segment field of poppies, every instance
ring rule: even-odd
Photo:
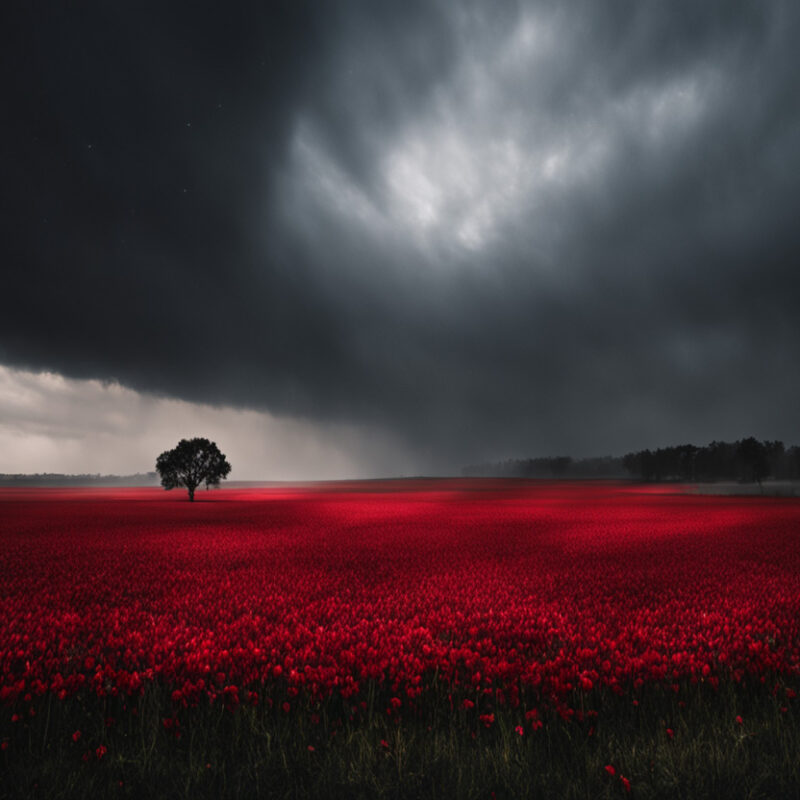
[[[465,479],[373,482],[201,492],[191,505],[182,494],[152,489],[0,489],[0,766],[0,796],[340,796],[670,796],[798,796],[800,731],[795,697],[800,681],[800,501],[778,498],[695,496],[674,487]]]

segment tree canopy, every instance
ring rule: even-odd
[[[187,489],[190,501],[193,501],[196,488],[205,482],[207,487],[219,485],[220,480],[226,478],[232,468],[215,443],[203,438],[194,438],[189,440],[182,439],[176,447],[159,455],[156,462],[156,469],[160,476],[162,485],[167,490],[182,487]]]

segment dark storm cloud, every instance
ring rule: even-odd
[[[0,363],[120,381],[131,387],[191,400],[267,409],[274,413],[383,426],[419,453],[420,466],[440,467],[483,456],[610,452],[669,442],[754,435],[800,441],[798,364],[800,108],[796,95],[798,11],[794,3],[368,3],[167,5],[26,6],[7,30],[6,60],[14,66],[4,135],[4,288],[0,330]]]

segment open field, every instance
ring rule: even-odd
[[[183,493],[146,489],[0,489],[0,797],[517,797],[797,797],[800,793],[800,541],[800,500],[783,498],[701,496],[628,484],[466,480],[376,482],[201,492],[193,505]]]

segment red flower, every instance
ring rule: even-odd
[[[620,780],[624,789],[626,793],[630,793],[631,789],[631,785],[629,779],[623,776],[620,776]]]
[[[75,730],[71,736],[73,742],[77,742],[80,740],[81,736],[82,735],[80,730]]]
[[[613,777],[616,775],[616,771],[614,767],[613,766],[609,764],[604,767],[605,772],[610,776]]]

